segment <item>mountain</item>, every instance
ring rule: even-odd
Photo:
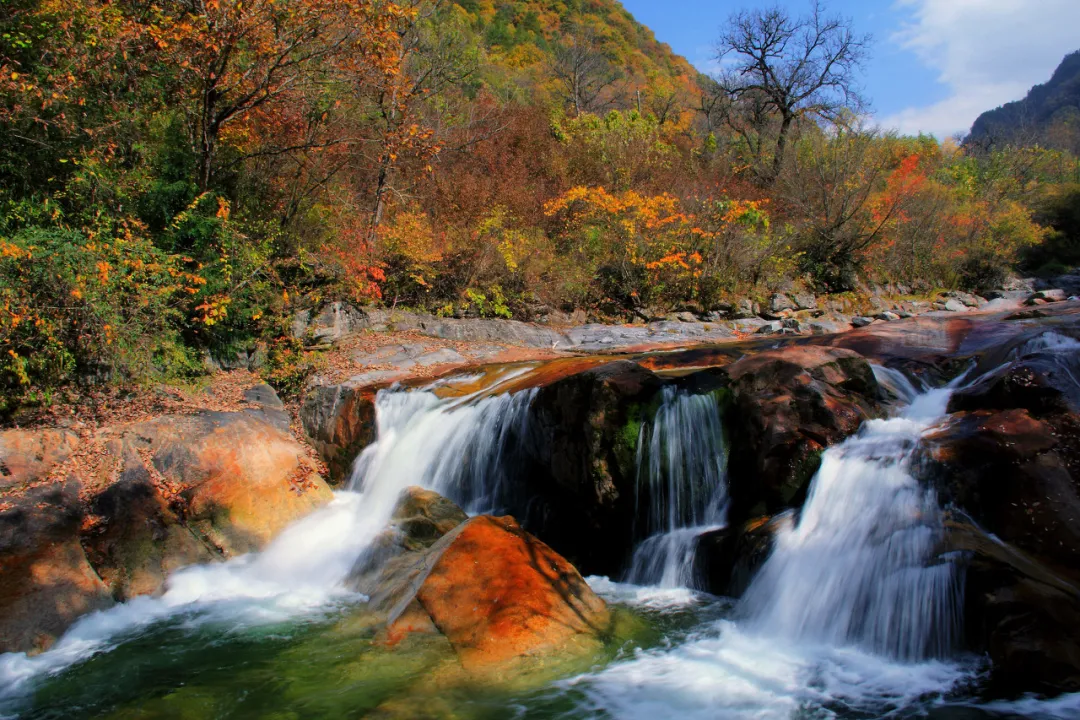
[[[984,113],[977,118],[966,141],[969,144],[991,145],[996,144],[1039,144],[1075,152],[1080,151],[1080,50],[1066,56],[1047,83],[1034,86],[1024,99],[1009,103]]]
[[[542,71],[546,76],[568,47],[594,50],[611,69],[622,94],[631,96],[647,87],[664,86],[668,91],[678,87],[689,89],[699,73],[686,59],[674,53],[670,46],[657,40],[652,30],[640,23],[616,0],[454,0],[450,7],[471,29],[484,51],[484,80],[499,84],[492,76],[503,72],[516,83],[531,70]]]

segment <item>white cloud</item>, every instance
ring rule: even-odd
[[[898,0],[898,8],[910,10],[913,20],[891,38],[903,47],[914,52],[923,63],[937,72],[939,82],[947,88],[949,96],[940,102],[920,107],[911,107],[881,120],[881,124],[907,133],[930,132],[941,138],[968,131],[975,118],[982,112],[1023,97],[1032,85],[1046,81],[1065,55],[1080,48],[1080,0]]]

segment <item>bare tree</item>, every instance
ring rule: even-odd
[[[552,72],[562,87],[568,105],[573,105],[575,115],[594,110],[602,104],[603,95],[617,83],[621,75],[601,50],[599,40],[593,32],[585,30],[578,30],[572,35],[568,44],[555,48]]]
[[[735,103],[746,99],[779,117],[770,180],[775,180],[782,165],[791,130],[802,118],[814,118],[832,122],[863,108],[864,103],[855,82],[856,73],[866,58],[871,37],[854,33],[850,19],[826,16],[821,1],[813,0],[808,15],[796,18],[779,6],[762,10],[739,11],[731,16],[717,46],[717,57],[724,69],[717,81]]]

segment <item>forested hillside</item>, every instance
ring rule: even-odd
[[[985,112],[977,118],[967,139],[967,143],[990,144],[1041,144],[1075,153],[1080,152],[1080,49],[1064,58],[1047,83],[1033,86],[1025,98]]]
[[[855,80],[867,48],[843,20],[817,11],[804,16],[740,13],[717,31],[733,75],[716,79],[700,76],[612,0],[151,0],[10,0],[0,11],[0,379],[6,411],[77,385],[195,376],[205,371],[203,359],[265,344],[267,377],[287,391],[301,381],[311,358],[286,329],[295,310],[333,299],[411,307],[441,314],[534,318],[581,308],[598,320],[626,321],[673,308],[707,310],[729,300],[798,284],[833,293],[856,291],[868,282],[900,282],[914,293],[936,286],[988,287],[1047,235],[1032,213],[1045,197],[1077,181],[1077,160],[1065,150],[957,147],[931,138],[886,136],[862,124]],[[783,83],[756,80],[752,38],[770,33]]]

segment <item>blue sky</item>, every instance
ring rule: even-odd
[[[851,17],[857,30],[873,34],[872,55],[861,78],[878,124],[907,133],[930,132],[942,138],[967,131],[978,113],[1023,96],[1031,85],[1046,81],[1066,53],[1080,49],[1080,0],[834,0],[825,3],[831,12]],[[774,3],[749,0],[622,0],[623,5],[662,40],[706,73],[715,65],[713,48],[721,26],[730,13],[744,7],[766,7]],[[797,15],[808,9],[808,0],[778,0]]]

